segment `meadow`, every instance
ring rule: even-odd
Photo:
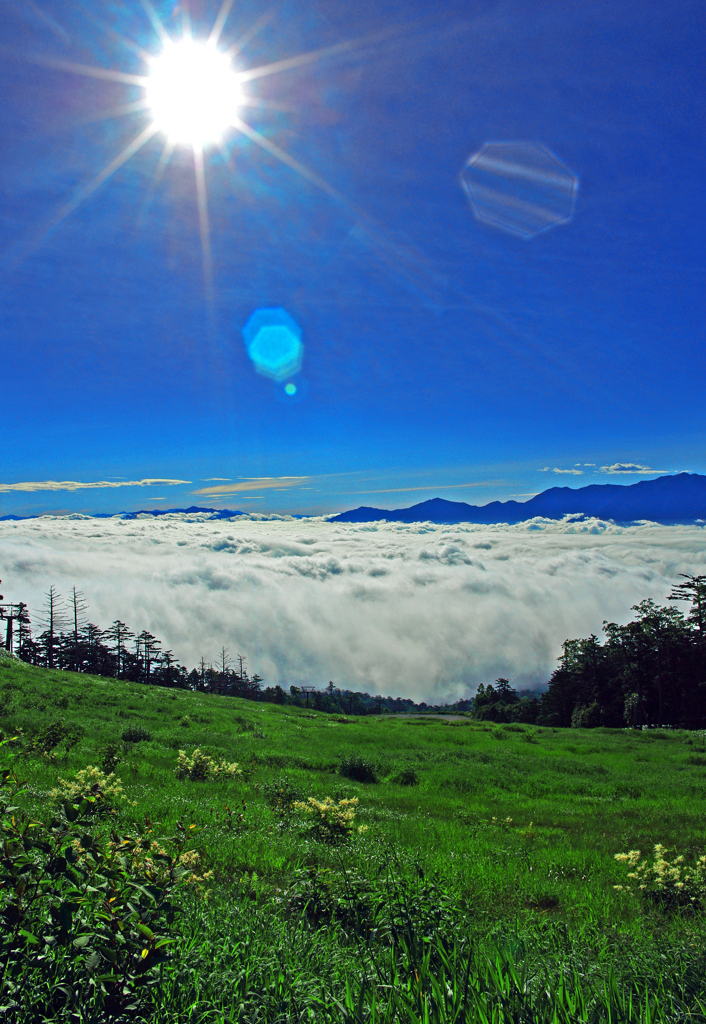
[[[78,938],[64,921],[61,941],[44,943],[37,929],[12,955],[18,964],[12,998],[3,993],[7,1021],[148,1020],[158,1022],[473,1022],[706,1021],[706,930],[702,908],[706,877],[692,866],[705,851],[706,736],[677,730],[555,729],[431,717],[337,717],[302,709],[36,668],[6,658],[0,662],[0,729],[9,739],[0,756],[26,785],[3,816],[6,841],[16,842],[23,822],[50,822],[68,854],[72,812],[81,831],[79,867],[96,835],[146,840],[167,865],[172,845],[191,870],[175,874],[160,956],[154,938],[143,940],[146,968],[133,994],[112,1002],[109,949],[88,936],[88,892],[72,904]],[[154,900],[156,869],[134,855],[129,863],[146,899]],[[4,916],[19,887],[6,845],[0,894]],[[641,879],[628,879],[628,865],[614,857],[636,849],[647,862]],[[103,771],[90,798],[74,782],[88,765]],[[139,906],[126,900],[125,919],[148,934]],[[650,871],[654,845],[663,843],[663,871]],[[122,794],[104,782],[111,772],[121,780]],[[107,886],[119,884],[106,868]]]

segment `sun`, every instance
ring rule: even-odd
[[[224,138],[231,133],[257,146],[325,194],[360,221],[362,215],[344,196],[318,173],[298,160],[252,124],[246,112],[291,111],[289,104],[262,98],[248,89],[250,82],[363,49],[388,37],[388,31],[338,43],[254,67],[236,68],[232,61],[274,18],[274,9],[265,13],[224,49],[220,46],[235,0],[223,0],[209,34],[194,38],[187,0],[181,0],[181,28],[170,34],[151,0],[140,0],[140,4],[152,25],[160,50],[159,54],[106,26],[108,33],[144,61],[145,73],[83,64],[48,55],[26,57],[27,61],[68,73],[140,88],[140,97],[98,114],[97,118],[140,115],[140,131],[88,181],[78,186],[40,231],[18,248],[20,260],[40,245],[44,239],[158,135],[163,135],[163,148],[152,175],[154,187],[167,171],[176,146],[186,146],[192,150],[205,293],[209,310],[213,311],[215,299],[209,204],[207,147],[218,146],[225,156]]]
[[[155,128],[163,133],[172,143],[199,146],[219,143],[238,117],[243,98],[239,75],[232,66],[229,56],[212,44],[185,37],[177,41],[167,43],[162,53],[150,61],[150,71],[145,89],[145,97]]]

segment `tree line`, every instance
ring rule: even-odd
[[[442,706],[339,688],[331,682],[322,691],[310,686],[266,686],[258,674],[250,675],[241,654],[232,659],[224,646],[215,663],[201,659],[199,665],[189,670],[150,631],[134,632],[118,618],[105,630],[88,621],[85,597],[74,587],[66,602],[52,585],[47,592],[35,636],[26,604],[0,605],[0,618],[11,616],[6,636],[18,657],[29,664],[156,685],[305,707],[329,713],[353,715],[447,711],[468,714],[481,721],[518,722],[557,727],[613,727],[670,726],[694,729],[706,727],[706,576],[682,575],[682,582],[675,585],[666,600],[690,605],[686,613],[671,605],[660,606],[647,599],[632,607],[637,616],[625,626],[604,621],[602,642],[596,635],[564,641],[559,662],[544,691],[516,691],[505,677],[479,687],[473,698]]]
[[[28,606],[23,602],[13,605],[0,605],[0,618],[7,622],[5,645],[25,663],[48,668],[83,673],[159,686],[178,688],[282,704],[292,704],[329,713],[355,715],[427,709],[427,705],[403,698],[383,697],[336,687],[331,681],[322,692],[311,686],[267,686],[257,673],[249,675],[244,656],[231,657],[227,648],[222,647],[215,663],[202,658],[197,666],[190,669],[180,663],[155,635],[146,630],[136,633],[118,618],[105,630],[88,620],[88,607],[83,593],[73,586],[68,599],[64,599],[55,586],[49,586],[33,632]]]
[[[565,640],[558,666],[551,676],[546,689],[537,699],[525,698],[515,692],[506,679],[500,679],[493,685],[479,687],[471,712],[476,718],[502,722],[519,721],[549,726],[588,728],[602,726],[613,728],[663,726],[697,729],[706,728],[706,576],[682,575],[682,581],[674,586],[667,600],[686,602],[689,606],[686,614],[671,605],[660,606],[651,600],[645,600],[632,607],[636,617],[625,625],[604,621],[602,642],[594,633],[589,638]]]

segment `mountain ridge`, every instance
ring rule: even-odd
[[[436,497],[409,507],[389,510],[364,505],[327,518],[329,523],[346,522],[357,523],[387,521],[406,522],[431,522],[439,524],[470,523],[479,525],[516,524],[536,517],[559,520],[568,514],[625,523],[647,520],[664,525],[687,524],[706,520],[706,475],[682,473],[640,481],[634,484],[592,484],[577,488],[557,486],[543,491],[524,502],[512,500],[491,502],[485,505],[477,506]],[[191,506],[187,508],[156,509],[114,513],[67,513],[65,518],[84,519],[100,519],[117,518],[132,520],[142,517],[156,518],[171,515],[205,515],[209,522],[253,514],[235,510]],[[262,513],[262,519],[301,519],[307,516]],[[7,515],[0,517],[0,522],[41,518],[41,515],[29,516]]]
[[[434,498],[403,509],[386,510],[363,506],[332,517],[329,522],[358,522],[393,521],[410,523],[427,521],[442,524],[469,522],[480,525],[515,524],[537,517],[559,520],[567,515],[578,515],[624,523],[647,520],[664,525],[688,524],[706,519],[706,475],[682,473],[630,484],[591,484],[581,488],[553,487],[541,492],[525,502],[512,501],[496,501],[480,506]]]
[[[89,519],[99,519],[120,518],[128,520],[132,520],[140,516],[149,516],[156,517],[174,514],[209,514],[209,519],[222,519],[245,514],[239,510],[216,509],[194,506],[187,508],[175,508],[164,510],[139,510],[134,512],[102,513],[87,514],[83,513],[67,513],[66,518]],[[23,521],[29,519],[41,518],[41,516],[25,516],[8,515],[0,517],[0,521]]]

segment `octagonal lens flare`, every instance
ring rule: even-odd
[[[242,331],[248,354],[257,372],[279,382],[291,377],[301,369],[304,347],[301,341],[301,328],[283,308],[263,308],[255,311],[249,319]]]
[[[461,173],[461,183],[475,217],[479,221],[517,237],[527,240],[558,225],[570,222],[574,212],[579,181],[577,176],[553,153],[542,144],[523,142],[488,142],[476,153],[469,158]]]
[[[146,90],[146,96],[156,127],[167,135],[172,142],[202,145],[219,142],[239,112],[242,94],[238,76],[226,54],[207,43],[185,38],[177,42],[168,44],[161,55],[151,61],[151,71]]]

